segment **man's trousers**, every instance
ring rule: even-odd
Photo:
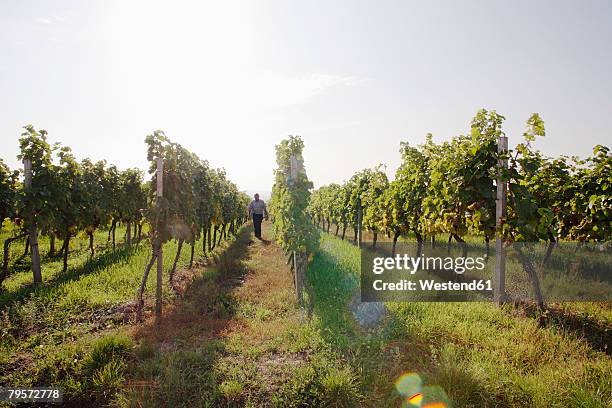
[[[261,239],[261,226],[263,218],[263,214],[253,214],[252,216],[254,228],[255,236],[256,237]]]

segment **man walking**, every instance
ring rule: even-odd
[[[261,234],[261,225],[264,215],[267,220],[268,216],[266,206],[264,201],[259,199],[259,195],[257,192],[254,196],[254,200],[249,204],[248,208],[248,212],[249,216],[253,221],[255,235],[258,239],[262,239]]]

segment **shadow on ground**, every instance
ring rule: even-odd
[[[0,309],[10,306],[13,303],[28,297],[31,293],[36,292],[40,295],[52,292],[59,286],[64,283],[79,279],[79,278],[102,270],[113,264],[121,262],[126,262],[139,248],[135,246],[133,247],[120,247],[114,251],[108,251],[99,253],[92,258],[89,258],[83,265],[69,267],[65,273],[59,273],[49,280],[44,282],[42,286],[37,288],[31,283],[27,284],[12,292],[8,292],[0,290]]]
[[[479,380],[466,371],[454,366],[433,367],[429,344],[418,338],[391,309],[382,323],[376,328],[362,328],[355,321],[349,307],[350,302],[359,290],[359,278],[352,264],[343,258],[352,256],[343,249],[344,243],[334,241],[329,245],[322,245],[313,258],[308,269],[310,306],[313,316],[320,320],[322,337],[333,350],[343,356],[359,379],[361,386],[361,393],[370,399],[362,401],[363,406],[375,407],[399,406],[401,402],[400,397],[395,390],[395,381],[406,371],[419,371],[425,378],[434,377],[440,385],[440,379],[447,378],[460,381],[463,385],[470,384],[470,390],[477,390],[472,397],[474,401],[494,399],[481,385]],[[442,390],[442,399],[447,398]],[[500,400],[501,406],[505,406]]]
[[[152,317],[146,320],[145,324],[135,328],[133,335],[140,344],[137,353],[137,359],[131,372],[126,398],[132,402],[137,401],[148,406],[186,406],[191,401],[206,404],[215,404],[219,397],[219,385],[212,368],[215,362],[224,351],[224,346],[219,336],[227,327],[234,315],[237,302],[233,295],[234,289],[242,283],[248,271],[244,261],[247,257],[252,227],[244,226],[228,246],[212,259],[206,269],[197,270],[192,280],[173,304],[167,306],[161,321],[157,325]]]

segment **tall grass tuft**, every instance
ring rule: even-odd
[[[349,368],[332,368],[325,374],[321,380],[321,388],[322,400],[325,406],[330,407],[344,408],[357,406],[361,396],[360,397],[358,382],[356,377]]]
[[[124,360],[128,355],[133,347],[133,343],[131,338],[124,334],[110,334],[95,341],[91,351],[84,363],[84,368],[88,371],[93,373],[103,368],[110,363]]]

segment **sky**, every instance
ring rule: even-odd
[[[307,173],[316,186],[346,180],[356,171],[382,163],[391,177],[400,163],[399,142],[421,143],[429,131],[437,142],[469,131],[469,122],[479,108],[493,109],[507,117],[504,127],[511,146],[520,141],[529,114],[539,112],[546,123],[547,135],[535,144],[547,155],[588,155],[595,144],[611,144],[612,125],[612,2],[608,1],[289,1],[65,1],[0,1],[0,157],[13,168],[21,165],[16,158],[21,127],[27,124],[49,131],[49,140],[70,146],[77,158],[105,159],[121,168],[148,168],[144,137],[158,129],[216,167],[223,167],[242,190],[271,191],[275,161],[274,146],[288,135],[301,135],[306,145],[304,155]]]

